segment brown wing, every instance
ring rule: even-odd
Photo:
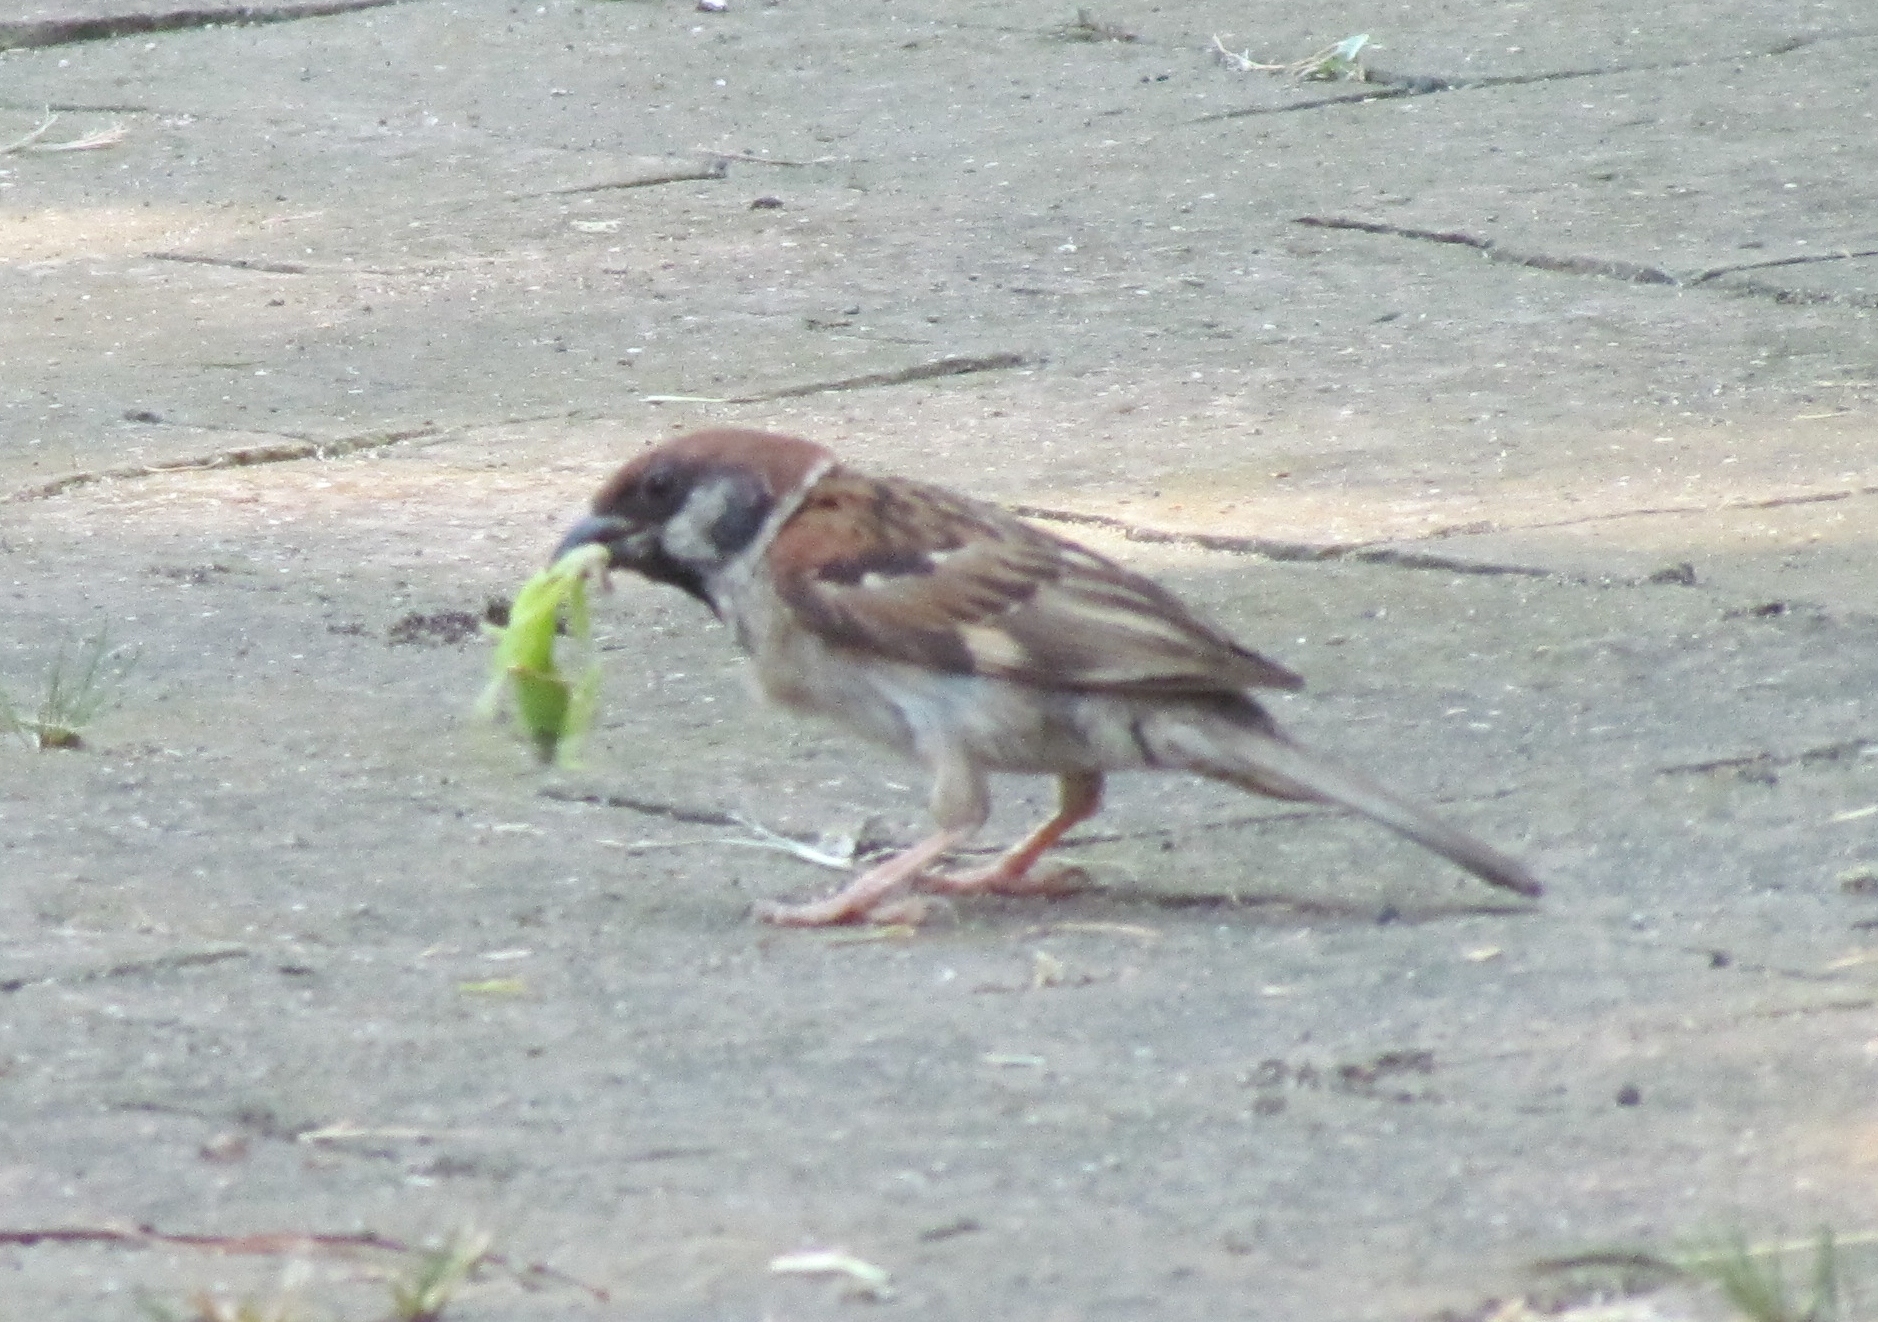
[[[1033,527],[997,508],[936,487],[898,479],[874,479],[838,468],[821,479],[778,535],[768,554],[779,592],[804,621],[837,644],[948,672],[986,674],[1047,687],[1169,693],[1236,693],[1252,687],[1299,688],[1301,678],[1233,642],[1156,584],[1076,544]]]

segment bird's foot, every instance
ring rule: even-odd
[[[860,901],[850,900],[844,891],[823,900],[796,904],[774,903],[757,905],[755,911],[760,920],[774,925],[796,927],[838,926],[864,923],[917,926],[931,914],[932,902],[920,897],[907,895],[891,896],[871,901],[863,897]]]
[[[916,922],[925,914],[924,903],[907,894],[908,886],[951,848],[970,836],[970,830],[958,829],[943,830],[869,869],[830,898],[799,904],[760,904],[755,911],[762,920],[776,925],[800,927],[832,926],[865,922],[895,923]]]
[[[994,864],[987,867],[959,873],[931,873],[923,875],[916,883],[921,889],[945,895],[992,894],[1008,896],[1063,896],[1078,893],[1090,887],[1091,879],[1083,869],[1071,865],[1040,869],[1012,870],[1001,864]]]

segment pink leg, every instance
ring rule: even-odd
[[[925,875],[916,883],[922,889],[950,894],[987,893],[1010,895],[1065,894],[1077,889],[1070,878],[1081,871],[1072,867],[1050,870],[1034,877],[1029,874],[1039,858],[1075,826],[1093,816],[1100,808],[1104,784],[1101,773],[1088,772],[1065,775],[1059,778],[1059,806],[1056,814],[990,866],[962,873]]]
[[[837,893],[824,900],[800,904],[771,904],[758,907],[758,915],[768,923],[789,926],[827,926],[862,921],[952,848],[970,838],[977,828],[942,830],[868,870]]]

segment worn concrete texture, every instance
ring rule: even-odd
[[[0,392],[0,690],[30,719],[61,653],[68,683],[93,639],[135,660],[77,749],[0,748],[0,1315],[45,1321],[199,1315],[288,1293],[309,1316],[381,1317],[415,1246],[475,1226],[494,1251],[447,1317],[1193,1319],[1723,1318],[1717,1297],[1639,1261],[1745,1237],[1802,1278],[1818,1226],[1843,1241],[1849,1317],[1878,1316],[1878,588],[1878,24],[1864,3],[1394,5],[910,3],[417,0],[345,11],[36,1],[0,11]],[[961,902],[915,933],[772,932],[750,919],[752,900],[814,894],[837,878],[760,842],[764,831],[904,843],[925,827],[918,770],[748,701],[731,641],[682,596],[623,582],[601,609],[607,707],[582,771],[546,773],[467,713],[488,663],[474,620],[534,569],[603,474],[653,439],[710,422],[798,431],[855,460],[1004,500],[1169,583],[1312,683],[1279,718],[1534,861],[1550,893],[1520,906],[1362,823],[1174,780],[1126,780],[1067,852],[1098,884],[1074,900]],[[1367,27],[1376,82],[1309,82],[1242,66],[1296,60]],[[769,1265],[800,1249],[843,1249],[892,1273],[888,1298]],[[1009,782],[988,847],[1046,809],[1047,785]]]

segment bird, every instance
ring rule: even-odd
[[[608,565],[694,596],[732,630],[762,696],[786,709],[819,715],[921,763],[931,775],[932,834],[864,871],[826,899],[759,907],[760,918],[788,927],[909,920],[923,912],[919,893],[1037,895],[1063,894],[1075,870],[1037,869],[1041,857],[1101,806],[1107,776],[1125,770],[1192,773],[1275,799],[1342,806],[1393,830],[1495,886],[1536,898],[1543,888],[1525,864],[1441,820],[1431,811],[1284,734],[1254,694],[1301,689],[1301,677],[1241,644],[1151,579],[991,503],[917,480],[861,472],[811,440],[741,428],[709,428],[667,440],[640,453],[606,480],[554,556],[591,544],[606,548]],[[941,860],[973,839],[990,817],[989,773],[1048,775],[1057,780],[1056,812],[988,866],[947,873]]]

